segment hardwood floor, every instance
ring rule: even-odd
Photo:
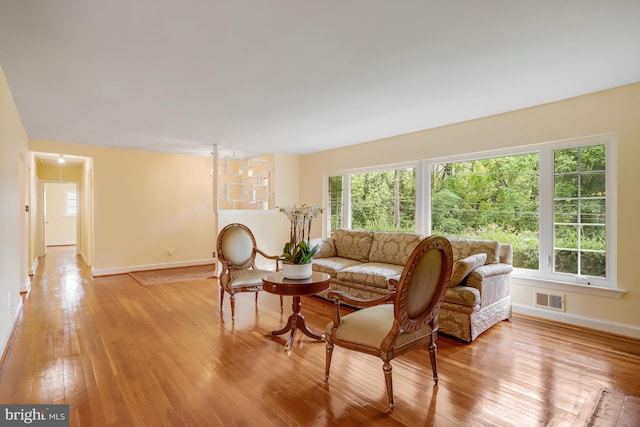
[[[285,311],[280,313],[278,296],[261,292],[257,308],[252,294],[237,294],[235,323],[231,323],[228,296],[220,316],[218,287],[212,279],[144,288],[126,275],[92,279],[88,270],[79,264],[72,247],[52,248],[33,278],[31,291],[24,299],[23,311],[0,372],[0,403],[69,403],[72,425],[93,426],[227,426],[353,426],[364,425],[405,426],[572,426],[590,393],[601,387],[640,397],[640,342],[518,316],[491,329],[469,345],[442,335],[438,338],[439,386],[434,389],[427,349],[394,359],[393,374],[396,409],[389,412],[381,359],[335,348],[330,381],[324,382],[325,344],[298,335],[290,353],[283,352],[285,336],[270,338],[267,331],[281,327],[291,312],[291,298],[285,298]],[[320,331],[331,319],[333,306],[322,299],[302,298],[302,311],[310,326]]]

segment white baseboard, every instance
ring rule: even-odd
[[[514,313],[525,315],[577,326],[583,327],[633,338],[640,339],[640,327],[633,325],[619,323],[588,317],[543,309],[531,306],[520,304],[513,304],[512,307]]]
[[[21,294],[30,292],[31,288],[31,274],[30,276],[29,274],[24,277],[20,286],[20,292]]]
[[[9,342],[17,326],[18,319],[22,312],[22,298],[20,298],[18,305],[11,320],[6,336],[0,337],[0,368],[1,368],[8,349]]]
[[[92,275],[95,277],[112,275],[123,274],[130,272],[162,269],[203,265],[212,264],[216,261],[212,259],[204,259],[200,260],[194,260],[190,261],[155,264],[142,265],[101,269],[96,269],[92,267]]]
[[[75,240],[73,241],[66,241],[52,242],[48,242],[47,241],[46,246],[74,246],[78,243]]]
[[[82,250],[78,254],[81,258],[83,262],[86,266],[89,266],[88,259]]]
[[[36,271],[39,264],[39,257],[36,257],[31,267],[28,272],[29,275],[32,276],[35,274],[35,270]]]

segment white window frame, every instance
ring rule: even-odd
[[[617,193],[616,189],[617,175],[617,140],[614,134],[605,134],[596,136],[549,142],[518,147],[425,160],[426,180],[426,189],[431,188],[431,176],[428,172],[434,164],[451,163],[525,154],[536,153],[540,154],[540,175],[539,179],[540,193],[540,269],[533,270],[514,268],[513,283],[572,291],[582,288],[588,288],[617,291],[617,258],[616,254],[617,244]],[[606,225],[607,251],[606,259],[607,271],[607,278],[599,278],[553,273],[551,260],[553,256],[554,214],[553,208],[554,188],[554,171],[553,166],[554,150],[590,146],[593,145],[606,145],[606,211],[607,221]],[[429,190],[425,197],[426,212],[430,212],[431,195]],[[426,216],[429,222],[425,230],[430,230],[430,214]]]

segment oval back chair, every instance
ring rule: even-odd
[[[272,271],[257,268],[255,262],[256,255],[259,254],[264,257],[275,261],[275,270],[279,272],[279,257],[275,255],[270,255],[257,248],[255,237],[248,227],[239,223],[233,223],[224,227],[220,232],[217,239],[217,249],[218,261],[223,265],[219,276],[220,292],[220,309],[221,315],[225,290],[230,296],[232,320],[235,320],[235,294],[239,292],[255,292],[256,304],[258,297],[258,292],[262,290],[262,277]],[[282,310],[282,295],[279,302]]]
[[[436,344],[438,325],[437,317],[452,275],[452,251],[450,241],[443,237],[431,236],[421,241],[410,256],[396,285],[396,291],[384,297],[373,300],[363,300],[338,291],[328,292],[327,297],[334,300],[336,307],[334,320],[326,326],[326,355],[325,380],[328,380],[334,345],[345,348],[381,357],[383,361],[383,368],[390,408],[394,408],[391,359],[426,345],[429,351],[434,381],[437,385],[437,349]],[[340,306],[342,302],[354,306],[364,308],[340,317]]]

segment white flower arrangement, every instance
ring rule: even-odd
[[[310,232],[312,219],[318,217],[323,213],[323,209],[316,205],[304,204],[298,207],[294,205],[278,209],[284,213],[290,221],[290,236],[289,240],[284,247],[282,257],[285,263],[296,264],[309,264],[318,251],[318,246],[310,248]]]

